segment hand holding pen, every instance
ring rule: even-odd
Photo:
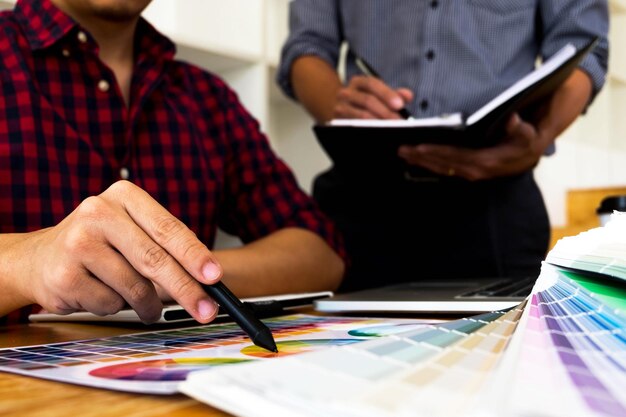
[[[372,66],[360,57],[355,57],[355,62],[363,74],[353,76],[347,85],[339,91],[334,111],[334,118],[388,119],[411,118],[410,114],[405,107],[406,103],[411,102],[414,96],[412,92],[405,88],[393,89],[386,84]]]
[[[357,66],[364,74],[377,79],[381,79],[380,75],[361,57],[356,57],[355,62]],[[404,119],[408,119],[412,117],[409,111],[404,107],[404,103],[402,103],[402,107],[400,107],[400,103],[396,97],[390,97],[389,104],[393,107],[391,108],[397,109],[397,113]],[[401,89],[407,91],[411,93],[411,99],[412,97],[412,92],[407,89]],[[402,95],[399,91],[397,95]]]

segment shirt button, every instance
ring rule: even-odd
[[[434,51],[433,50],[429,50],[426,55],[426,58],[430,61],[434,59],[435,55]]]
[[[70,56],[70,52],[69,49],[62,49],[61,51],[61,55],[62,55],[67,58],[68,57]]]
[[[422,100],[419,105],[420,105],[421,110],[425,111],[426,110],[428,109],[429,104],[427,100]]]
[[[104,80],[100,80],[97,86],[99,90],[103,92],[107,92],[109,90],[110,86],[108,81]]]
[[[119,172],[120,178],[124,180],[126,180],[129,178],[130,174],[128,168],[124,167],[122,167]]]
[[[436,9],[437,8],[439,3],[438,2],[437,0],[432,0],[434,1],[431,1],[430,5],[432,9]]]
[[[82,31],[79,31],[77,35],[78,40],[82,43],[86,43],[88,38],[87,37],[86,33]]]

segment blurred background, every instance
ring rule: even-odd
[[[274,79],[281,46],[287,35],[288,9],[289,0],[183,0],[154,0],[143,15],[178,44],[178,57],[196,64],[221,76],[234,88],[243,102],[260,123],[263,131],[267,133],[275,150],[294,169],[301,187],[309,192],[315,175],[330,166],[330,162],[316,142],[311,129],[313,121],[298,105],[285,98],[275,85]],[[606,195],[626,194],[626,0],[609,0],[611,16],[610,51],[610,67],[606,85],[587,113],[565,132],[557,142],[557,154],[543,158],[536,170],[536,176],[544,196],[553,228],[553,241],[565,235],[574,234],[598,225],[595,209]],[[15,0],[0,0],[0,9],[12,8]]]

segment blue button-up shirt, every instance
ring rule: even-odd
[[[592,79],[595,95],[605,81],[608,57],[608,7],[606,1],[592,0],[319,0],[293,0],[290,4],[290,34],[283,50],[277,80],[285,92],[293,97],[289,74],[292,62],[301,55],[316,55],[336,67],[341,43],[345,39],[354,53],[364,58],[391,87],[409,87],[415,94],[415,100],[407,106],[415,117],[426,117],[455,112],[472,113],[512,84],[534,69],[538,58],[549,57],[569,42],[579,48],[597,35],[601,42],[579,65]],[[360,72],[349,54],[346,69],[347,79]]]

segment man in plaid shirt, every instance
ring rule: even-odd
[[[244,110],[234,94],[220,79],[193,66],[174,60],[175,46],[139,16],[151,0],[43,0],[18,2],[13,12],[0,13],[0,289],[0,314],[5,322],[26,318],[34,304],[59,315],[83,309],[98,314],[112,314],[129,304],[146,323],[159,317],[163,299],[172,299],[182,305],[198,321],[206,323],[216,315],[216,305],[199,286],[222,279],[240,296],[337,288],[343,274],[343,247],[335,229],[301,190],[286,165],[273,154],[256,121]],[[241,238],[243,247],[210,252],[218,227]]]

